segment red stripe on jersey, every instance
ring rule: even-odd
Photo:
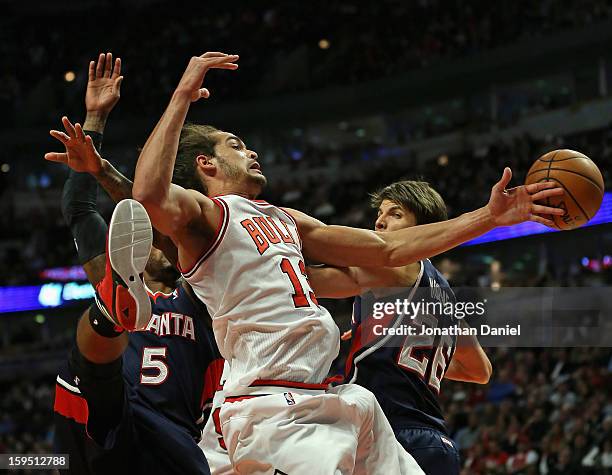
[[[313,383],[305,383],[292,381],[280,380],[254,380],[249,386],[251,387],[266,386],[285,387],[290,388],[301,389],[326,390],[328,387],[328,385],[323,383],[319,384]]]
[[[56,384],[54,411],[55,412],[67,418],[72,419],[81,424],[86,424],[88,417],[88,408],[86,400],[82,397],[70,392],[61,386]]]
[[[220,381],[223,371],[224,361],[221,357],[212,361],[207,368],[204,377],[204,383],[200,407],[204,407],[205,404],[213,399],[215,392],[221,389]]]
[[[199,259],[187,270],[183,270],[177,262],[177,266],[180,272],[187,278],[191,277],[197,270],[202,263],[214,252],[221,242],[227,229],[229,221],[229,209],[227,204],[222,200],[213,198],[212,200],[219,208],[220,212],[219,221],[213,238],[211,241],[209,246],[203,250]]]
[[[350,376],[354,358],[356,353],[362,348],[361,342],[362,344],[361,338],[362,328],[360,323],[352,334],[351,339],[351,345],[349,353],[346,360],[345,371],[345,377],[347,378]]]
[[[237,402],[243,400],[250,399],[262,396],[263,395],[251,395],[249,396],[227,397],[224,402],[226,403],[230,403]]]
[[[324,384],[328,385],[334,383],[342,383],[345,379],[344,375],[340,374],[335,375],[327,377],[324,381]]]

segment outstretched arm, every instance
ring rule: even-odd
[[[415,226],[395,231],[380,233],[372,231],[341,226],[328,226],[305,214],[295,210],[286,210],[296,219],[303,243],[305,255],[309,258],[326,264],[338,266],[365,266],[400,267],[439,254],[481,235],[498,226],[507,226],[529,220],[552,226],[553,222],[541,216],[547,214],[562,215],[564,210],[536,204],[536,201],[563,194],[563,189],[553,188],[555,183],[547,182],[518,187],[508,190],[504,189],[511,179],[510,169],[506,168],[502,179],[493,187],[489,203],[484,207],[447,221],[424,225]]]
[[[306,269],[309,283],[318,298],[326,298],[337,299],[353,297],[362,294],[368,289],[409,285],[416,279],[409,275],[405,267],[340,267],[318,266],[308,266]]]
[[[236,69],[237,56],[232,56],[221,53],[208,53],[191,59],[166,110],[144,146],[137,163],[133,191],[133,197],[144,205],[154,226],[173,239],[182,252],[193,249],[193,260],[206,243],[202,241],[202,233],[197,237],[190,233],[193,223],[214,229],[218,211],[213,202],[205,196],[193,190],[187,190],[171,183],[181,130],[191,103],[203,97],[209,97],[209,91],[201,86],[205,75],[210,68],[229,69]],[[184,260],[191,260],[188,256],[182,256]]]
[[[80,260],[91,283],[95,286],[104,276],[104,249],[107,226],[97,209],[97,185],[95,179],[83,170],[79,170],[72,167],[65,185],[62,197],[62,210],[76,243]],[[89,142],[92,148],[94,141],[100,149],[107,119],[120,97],[120,86],[123,79],[121,75],[121,59],[117,58],[113,63],[112,53],[100,53],[97,62],[91,61],[89,65],[89,73],[85,101],[86,111],[85,124],[90,135]],[[60,154],[45,154],[47,160],[67,162],[68,153]],[[64,125],[68,131],[67,123],[73,132],[74,130],[69,121],[64,117]],[[52,130],[51,135],[59,139],[60,133]],[[62,137],[68,138],[65,133]]]

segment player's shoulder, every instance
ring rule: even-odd
[[[291,218],[291,219],[296,225],[300,229],[300,233],[307,233],[308,231],[327,226],[323,222],[305,213],[292,208],[282,207],[281,206],[280,210]]]
[[[324,224],[319,221],[302,212],[287,207],[279,206],[262,199],[252,199],[239,195],[229,194],[227,195],[218,195],[212,198],[220,206],[224,206],[228,213],[237,212],[248,212],[257,211],[266,214],[272,213],[284,221],[289,222],[301,227],[306,225],[313,226],[319,226]]]
[[[211,198],[210,198],[201,192],[197,190],[191,189],[184,189],[185,193],[195,199],[201,207],[208,208],[213,206]]]
[[[422,261],[423,263],[423,277],[421,281],[421,285],[427,286],[436,285],[441,287],[450,289],[450,284],[444,276],[433,264],[429,259],[426,259]]]

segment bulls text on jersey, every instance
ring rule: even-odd
[[[257,247],[259,254],[262,255],[269,249],[271,244],[276,245],[282,243],[295,245],[296,241],[293,236],[286,222],[270,216],[254,216],[249,218],[243,219],[240,223],[249,235]]]

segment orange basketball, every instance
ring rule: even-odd
[[[566,211],[562,216],[552,216],[558,229],[565,230],[577,228],[585,224],[596,214],[600,207],[604,196],[604,182],[601,172],[592,160],[580,152],[566,149],[550,151],[537,159],[527,174],[525,184],[529,184],[543,181],[552,180],[565,190],[564,196],[547,198],[545,205],[560,207]]]

